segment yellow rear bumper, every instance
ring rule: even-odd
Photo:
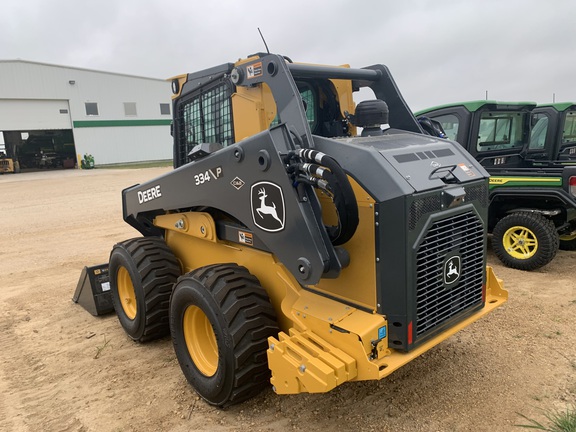
[[[401,352],[387,347],[387,339],[380,340],[376,346],[370,346],[370,341],[378,339],[376,335],[379,328],[388,324],[383,316],[357,310],[325,298],[312,298],[315,294],[309,294],[295,304],[293,308],[294,321],[302,324],[302,330],[290,329],[290,336],[280,332],[278,339],[269,337],[268,361],[272,374],[271,382],[275,391],[279,394],[292,394],[305,392],[316,393],[326,392],[347,381],[368,380],[377,380],[383,378],[501,305],[508,299],[508,293],[503,288],[502,281],[495,276],[491,268],[487,266],[485,304],[483,308],[409,352]]]

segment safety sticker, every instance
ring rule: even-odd
[[[239,237],[239,242],[250,246],[253,246],[253,234],[248,232],[239,231],[238,233]]]
[[[378,328],[378,339],[382,339],[386,337],[387,331],[385,330],[387,330],[386,326],[385,326]]]
[[[105,282],[101,284],[102,293],[103,292],[105,292],[110,290],[110,282]]]
[[[458,164],[458,166],[470,177],[475,177],[476,175],[466,164],[462,163]]]
[[[262,76],[263,71],[262,62],[258,62],[251,65],[247,66],[247,78],[249,79],[256,78],[260,76]]]

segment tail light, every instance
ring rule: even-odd
[[[570,194],[576,197],[576,176],[571,176],[569,179],[569,188]]]

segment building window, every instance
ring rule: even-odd
[[[97,116],[99,115],[98,108],[98,104],[96,103],[87,102],[85,103],[86,115],[89,116]]]
[[[169,115],[171,114],[170,109],[170,104],[166,103],[160,103],[160,114],[163,115]]]
[[[132,102],[125,102],[124,105],[125,116],[136,116],[137,114],[136,103]]]

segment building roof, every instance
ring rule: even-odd
[[[129,74],[105,71],[93,69],[62,65],[40,62],[26,60],[20,59],[0,59],[0,64],[5,63],[20,63],[36,65],[45,66],[64,69],[76,70],[103,74],[121,76],[134,78],[151,80],[158,81],[167,81],[164,79],[147,77]]]

